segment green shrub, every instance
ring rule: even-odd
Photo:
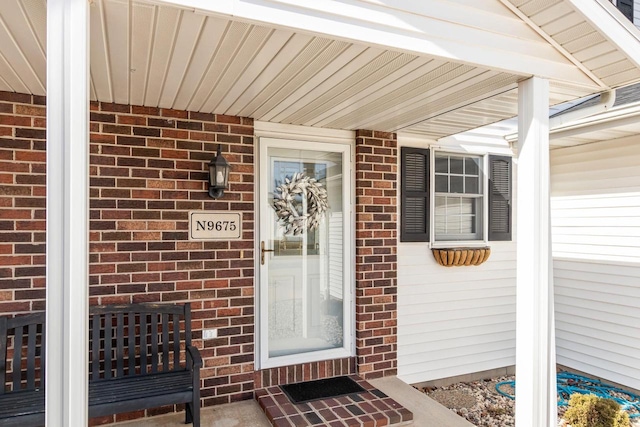
[[[569,406],[563,418],[573,427],[630,427],[630,420],[628,414],[620,409],[620,405],[611,399],[606,399],[592,394],[584,395],[575,393],[570,397]]]

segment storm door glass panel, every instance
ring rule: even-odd
[[[264,161],[267,183],[260,183],[266,191],[265,207],[261,208],[261,306],[262,314],[261,341],[262,351],[267,360],[294,355],[310,354],[345,348],[345,297],[349,288],[345,281],[344,256],[346,234],[344,205],[343,153],[317,150],[268,147]]]

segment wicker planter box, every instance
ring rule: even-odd
[[[486,261],[489,258],[491,251],[489,247],[482,248],[447,248],[431,249],[435,259],[440,265],[448,267],[455,266],[462,266],[479,265]]]

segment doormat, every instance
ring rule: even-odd
[[[362,387],[349,377],[343,376],[299,383],[284,385],[280,386],[284,393],[288,396],[292,403],[298,404],[320,399],[336,397],[366,391]]]

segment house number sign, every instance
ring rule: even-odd
[[[189,213],[189,240],[231,240],[240,239],[242,234],[241,231],[241,213],[209,211],[194,211]]]

